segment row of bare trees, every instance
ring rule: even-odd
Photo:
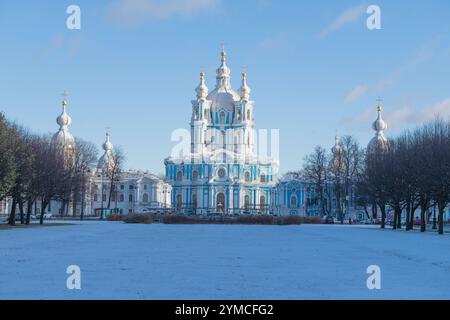
[[[42,224],[46,210],[53,199],[59,201],[64,205],[60,214],[65,215],[70,201],[74,204],[83,201],[90,169],[97,158],[97,148],[91,143],[76,138],[76,147],[73,152],[71,161],[67,161],[64,154],[52,141],[50,136],[41,136],[32,134],[22,127],[8,121],[4,115],[0,113],[0,201],[6,198],[11,199],[11,205],[9,219],[9,224],[14,225],[16,221],[16,214],[20,214],[20,223],[29,224],[33,206],[38,202],[40,203],[40,223]],[[85,207],[81,204],[81,216]]]
[[[301,178],[312,184],[322,216],[330,214],[329,199],[336,199],[336,209],[342,222],[350,197],[356,200],[357,204],[364,208],[366,215],[371,218],[378,219],[378,210],[381,214],[381,228],[385,227],[388,209],[393,212],[393,219],[392,224],[394,229],[402,228],[403,221],[407,230],[411,230],[414,226],[415,215],[420,209],[420,219],[421,231],[425,231],[430,214],[430,208],[438,208],[438,231],[441,235],[444,231],[444,213],[450,202],[450,122],[437,118],[432,122],[408,131],[387,142],[369,150],[362,149],[353,136],[345,136],[339,143],[339,147],[329,151],[318,145],[311,154],[305,157],[303,167],[299,174]],[[371,214],[367,211],[371,207]]]
[[[350,207],[350,199],[354,194],[357,178],[363,170],[364,158],[364,151],[354,137],[350,136],[344,136],[339,142],[338,148],[333,149],[329,151],[321,146],[316,146],[313,152],[305,157],[303,167],[299,174],[302,179],[312,184],[316,197],[316,201],[320,207],[320,211],[323,216],[331,214],[331,209],[330,200],[335,198],[336,204],[336,208],[340,221],[343,222],[346,210]]]
[[[429,212],[431,207],[438,207],[438,233],[443,234],[444,230],[444,212],[450,201],[450,122],[437,118],[432,122],[406,132],[395,138],[390,140],[386,146],[367,152],[364,169],[359,177],[359,193],[375,206],[381,210],[381,227],[384,227],[386,219],[386,208],[390,208],[394,211],[393,229],[402,228],[402,213],[405,218],[405,227],[407,231],[413,229],[415,213],[420,209],[420,227],[422,232],[426,230],[427,220],[430,216]]]

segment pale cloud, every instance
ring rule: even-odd
[[[437,36],[420,48],[415,55],[405,61],[384,78],[373,84],[360,84],[351,89],[346,95],[344,99],[344,103],[350,103],[355,101],[370,93],[380,93],[393,85],[406,73],[412,71],[421,64],[431,59],[435,53],[441,46],[444,39],[442,36]]]
[[[115,0],[107,7],[107,15],[115,23],[123,25],[134,25],[152,21],[156,21],[163,20],[175,17],[191,17],[200,13],[212,11],[217,8],[221,0]]]
[[[324,37],[332,33],[337,31],[347,25],[357,21],[359,19],[366,13],[367,6],[363,4],[349,8],[344,11],[334,20],[317,35],[321,38]]]
[[[444,119],[450,119],[450,98],[446,98],[435,104],[421,108],[417,108],[410,106],[405,106],[394,108],[384,108],[383,117],[387,122],[390,130],[394,130],[424,123],[432,121],[436,117],[440,117]],[[342,124],[358,127],[365,131],[371,129],[370,125],[376,118],[376,112],[374,107],[367,107],[364,111],[347,118],[343,119]]]
[[[44,46],[34,54],[34,58],[38,61],[42,61],[46,59],[55,54],[63,54],[69,58],[73,58],[77,55],[80,50],[83,41],[83,37],[79,34],[71,35],[66,35],[61,32],[54,34],[48,43],[44,43]]]
[[[346,96],[344,100],[345,103],[349,103],[354,101],[363,96],[369,91],[369,86],[365,84],[361,84],[356,86],[346,95]]]
[[[288,36],[287,32],[280,32],[276,34],[261,41],[259,45],[262,48],[280,48],[285,46],[288,42]]]

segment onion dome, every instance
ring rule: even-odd
[[[247,84],[247,75],[245,71],[242,74],[242,84],[240,89],[239,90],[240,96],[242,100],[242,101],[247,102],[249,101],[251,89],[250,88]]]
[[[241,99],[240,95],[232,89],[230,80],[230,76],[231,72],[226,63],[226,57],[227,55],[224,49],[222,49],[221,56],[221,63],[220,67],[216,70],[216,79],[217,81],[215,89],[210,92],[207,96],[206,99],[212,102],[212,108],[223,108],[231,112],[233,111],[235,102],[240,101]]]
[[[112,153],[113,148],[113,144],[110,141],[110,135],[108,131],[106,133],[106,140],[103,144],[102,146],[104,151],[104,154],[100,157],[97,168],[100,170],[106,170],[104,171],[111,169],[114,165],[114,161]]]
[[[206,98],[208,94],[208,89],[205,83],[205,73],[202,71],[200,74],[200,83],[198,87],[196,88],[197,98],[200,100],[204,101]]]
[[[221,64],[219,68],[218,68],[216,72],[217,86],[226,86],[224,87],[230,86],[230,76],[231,72],[226,63],[226,58],[227,54],[225,51],[224,47],[222,47],[221,58]]]
[[[331,149],[331,150],[334,156],[335,155],[339,155],[341,153],[342,149],[340,145],[339,139],[340,139],[339,135],[336,133],[335,138],[335,144]]]
[[[372,125],[373,130],[376,132],[374,137],[373,137],[369,143],[368,148],[371,151],[385,150],[388,146],[388,141],[384,135],[384,130],[386,130],[388,126],[386,122],[383,120],[382,115],[382,109],[381,105],[378,105],[377,108],[378,117],[377,118]]]
[[[66,151],[74,150],[75,144],[75,139],[69,131],[69,127],[72,122],[71,117],[67,114],[66,110],[68,103],[65,98],[62,102],[62,113],[57,117],[56,122],[60,127],[58,131],[54,135],[52,139],[52,143],[58,147],[62,148]]]

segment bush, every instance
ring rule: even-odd
[[[124,217],[122,214],[111,214],[107,216],[106,220],[109,221],[123,221]]]
[[[199,217],[183,215],[164,215],[162,219],[162,222],[166,224],[186,224],[201,223],[201,219]]]
[[[123,220],[126,223],[134,223],[149,224],[153,223],[153,215],[149,214],[129,214],[125,216]]]
[[[311,217],[302,217],[302,223],[305,224],[321,224],[322,222],[321,218],[318,216],[315,216]]]
[[[270,225],[274,224],[274,217],[271,215],[240,215],[233,222],[239,224],[253,224]]]
[[[284,216],[278,217],[276,219],[276,223],[279,225],[297,225],[302,224],[304,220],[303,217],[292,215],[288,216]]]

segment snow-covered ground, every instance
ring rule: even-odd
[[[322,225],[281,226],[207,225],[131,225],[118,222],[84,222],[76,225],[7,230],[0,230],[0,299],[233,299],[345,299],[418,298],[435,299],[450,298],[450,235],[410,233],[358,226]],[[77,264],[81,269],[81,290],[67,290],[66,285],[66,267]],[[381,290],[368,290],[366,268],[370,265],[379,265],[381,269]]]

